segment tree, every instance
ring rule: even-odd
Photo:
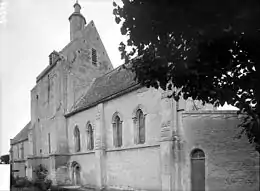
[[[2,155],[0,159],[0,161],[4,163],[5,164],[9,164],[9,159],[10,161],[8,153],[7,155]]]
[[[136,73],[137,80],[143,85],[148,87],[161,88],[164,90],[172,90],[172,97],[177,101],[181,96],[185,99],[190,97],[195,100],[200,100],[204,103],[214,104],[216,106],[223,106],[225,102],[238,108],[240,113],[246,114],[240,125],[241,129],[241,133],[245,133],[258,152],[260,152],[260,111],[259,104],[260,96],[259,73],[260,49],[260,0],[254,0],[249,1],[241,0],[200,0],[196,1],[188,0],[122,0],[124,5],[120,6],[113,2],[114,8],[113,13],[118,24],[122,24],[120,32],[128,37],[127,44],[121,42],[119,48],[122,57],[127,62],[131,61],[130,69]]]

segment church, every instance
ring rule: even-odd
[[[158,89],[142,87],[136,80],[134,73],[121,66],[114,69],[93,21],[87,23],[85,18],[81,13],[81,7],[77,1],[74,5],[74,12],[69,16],[70,32],[70,42],[60,51],[53,51],[49,56],[49,65],[36,77],[36,84],[31,91],[31,120],[11,141],[10,157],[14,176],[25,176],[31,179],[35,179],[35,168],[42,163],[48,170],[48,177],[57,185],[74,185],[87,188],[150,191],[189,191],[198,190],[202,191],[239,190],[255,191],[259,190],[259,155],[248,142],[247,137],[237,138],[239,131],[237,127],[241,119],[235,111],[223,110],[218,110],[211,105],[203,105],[195,100],[181,100],[177,102],[167,97],[168,92]]]

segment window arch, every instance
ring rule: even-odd
[[[81,148],[80,147],[80,132],[78,127],[76,126],[74,130],[74,134],[75,146],[75,151],[78,152],[79,152]]]
[[[192,191],[198,191],[196,190],[205,191],[205,153],[200,149],[194,149],[191,153],[191,181]]]
[[[191,159],[205,159],[205,152],[204,154],[203,150],[196,148],[198,149],[194,149],[191,153]]]
[[[87,125],[87,146],[88,150],[93,150],[94,148],[94,141],[93,128],[91,124],[89,122]]]
[[[113,143],[115,147],[121,147],[122,145],[122,122],[120,118],[118,113],[115,113],[113,116]]]
[[[137,133],[136,131],[137,135],[136,135],[137,137],[137,144],[144,144],[145,142],[145,117],[143,111],[140,109],[139,108],[136,112],[136,125]]]

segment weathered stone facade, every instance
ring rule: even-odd
[[[195,148],[200,148],[205,152],[206,172],[206,178],[205,185],[207,190],[259,190],[259,155],[248,142],[247,137],[244,136],[240,139],[238,139],[239,129],[236,127],[240,120],[235,111],[202,111],[198,112],[187,112],[183,114],[183,123],[182,127],[183,131],[183,140],[185,140],[183,156],[182,162],[184,162],[183,171],[183,184],[187,188],[184,190],[190,190],[190,158],[189,153]]]
[[[19,176],[19,177],[30,176],[30,169],[28,165],[28,161],[27,159],[32,153],[31,154],[32,143],[33,145],[32,140],[31,123],[29,122],[14,138],[10,140],[11,145],[10,152],[10,163],[12,167],[11,172],[12,173],[14,177]]]
[[[239,140],[233,138],[236,126],[239,121],[238,117],[235,113],[230,111],[220,112],[210,105],[203,106],[198,102],[181,100],[176,102],[166,97],[166,93],[161,90],[141,87],[134,79],[134,74],[121,67],[114,69],[111,63],[92,20],[86,27],[86,22],[80,11],[80,7],[76,2],[74,13],[70,16],[71,42],[60,52],[53,51],[50,56],[50,64],[37,78],[37,83],[31,92],[31,118],[29,135],[28,154],[26,160],[29,178],[35,178],[34,170],[37,165],[43,164],[49,169],[49,176],[55,184],[70,185],[74,184],[102,189],[107,188],[166,191],[180,190],[191,191],[191,153],[194,148],[200,148],[205,154],[205,190],[257,190],[259,181],[259,156],[247,142],[246,138]],[[141,110],[144,116],[145,126],[145,142],[139,145],[137,141],[138,132],[136,110]],[[122,147],[115,147],[114,116],[119,116],[122,129]],[[93,128],[94,150],[88,148],[89,141],[87,127],[89,123]],[[76,126],[80,134],[76,142],[75,133]],[[77,143],[80,143],[80,149],[75,149]],[[12,148],[14,156],[16,151]]]

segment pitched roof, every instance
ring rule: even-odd
[[[89,107],[96,105],[107,98],[108,98],[116,94],[118,94],[128,89],[137,85],[138,85],[138,82],[134,79],[135,75],[133,72],[120,66],[119,67],[100,77],[96,78],[92,85],[85,95],[74,105],[71,111],[68,115],[79,112],[80,111]]]
[[[11,140],[11,144],[15,144],[21,141],[23,141],[27,139],[28,139],[28,134],[31,124],[31,122],[29,122],[15,137]]]

